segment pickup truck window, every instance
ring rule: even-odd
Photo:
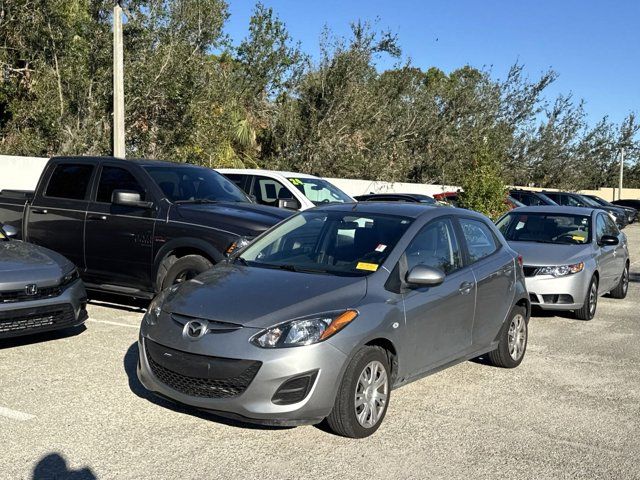
[[[63,198],[68,199],[81,200],[85,199],[86,194],[90,181],[93,169],[93,165],[83,164],[69,164],[61,163],[56,166],[52,174],[45,192],[45,197]]]
[[[117,189],[134,191],[140,194],[141,200],[145,201],[145,191],[139,183],[131,173],[125,169],[117,167],[104,166],[102,170],[96,198],[96,202],[111,203],[113,191]]]
[[[145,169],[171,202],[205,202],[209,201],[240,202],[250,202],[249,198],[233,183],[222,175],[207,168],[192,166],[161,167],[157,166],[146,166]]]

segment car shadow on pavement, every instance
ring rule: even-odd
[[[260,425],[248,423],[233,419],[231,419],[193,408],[186,405],[175,403],[169,400],[159,396],[149,391],[142,385],[137,376],[137,368],[139,353],[138,343],[134,342],[128,349],[124,357],[124,368],[128,378],[129,387],[132,392],[139,397],[149,401],[154,404],[171,410],[180,413],[193,416],[201,419],[239,428],[258,430],[287,430],[295,427]]]
[[[97,480],[96,476],[90,468],[86,467],[79,470],[73,470],[68,468],[66,459],[60,453],[51,453],[40,460],[33,470],[32,480],[49,480],[53,479],[76,480]]]
[[[87,330],[85,324],[64,329],[47,332],[37,333],[12,338],[0,339],[0,350],[7,348],[10,348],[28,345],[77,336]]]
[[[578,320],[575,315],[572,311],[552,310],[545,310],[535,306],[533,306],[531,313],[531,318],[547,318],[556,317],[568,319],[582,322],[582,320]]]
[[[640,274],[632,272],[630,272],[629,277],[629,281],[635,283],[640,283]]]
[[[150,302],[149,300],[139,299],[113,294],[95,291],[90,291],[89,296],[89,303],[94,305],[112,308],[135,313],[141,313],[146,310]]]

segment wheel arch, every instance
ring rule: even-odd
[[[203,240],[195,238],[180,238],[169,241],[158,250],[154,262],[153,278],[155,278],[155,290],[158,292],[162,283],[162,278],[166,272],[161,272],[161,265],[166,259],[173,255],[179,258],[189,255],[198,255],[204,257],[214,265],[224,259],[224,255],[209,243]]]

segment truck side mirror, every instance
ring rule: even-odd
[[[287,199],[282,199],[282,198],[278,200],[278,207],[284,209],[297,210],[301,207],[300,206],[299,202],[295,199],[291,198]]]
[[[112,204],[117,205],[134,207],[143,208],[151,208],[154,204],[151,202],[142,201],[139,192],[126,190],[114,190],[112,194]]]

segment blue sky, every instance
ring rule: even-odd
[[[302,42],[303,50],[317,56],[320,33],[326,24],[337,35],[348,35],[350,22],[358,19],[374,21],[377,17],[379,28],[389,29],[397,34],[405,57],[411,58],[413,64],[422,68],[436,66],[448,72],[465,64],[490,68],[496,77],[504,77],[510,65],[517,61],[525,66],[530,78],[552,67],[560,76],[547,92],[548,97],[571,92],[577,97],[585,99],[590,123],[594,123],[605,114],[618,123],[630,111],[640,112],[640,0],[605,1],[583,0],[493,0],[442,0],[438,1],[400,0],[262,0],[265,5],[273,8],[286,25],[293,38]],[[230,1],[230,16],[226,31],[236,43],[247,34],[249,18],[255,2],[248,0]],[[380,67],[391,66],[389,62],[381,61]]]

